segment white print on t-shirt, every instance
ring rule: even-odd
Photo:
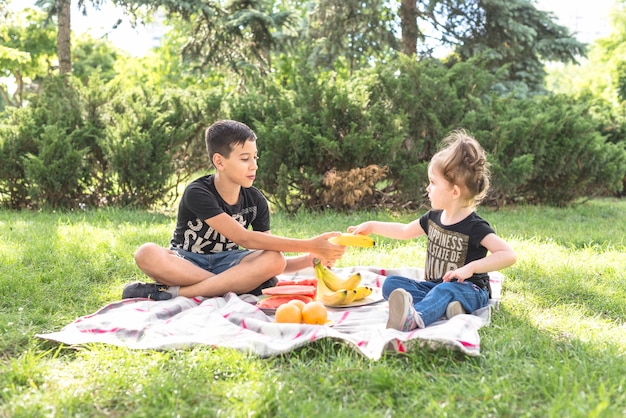
[[[200,219],[196,218],[187,222],[187,228],[184,233],[184,242],[183,249],[196,253],[220,252],[238,248],[237,244],[229,240],[213,228]],[[231,215],[237,222],[245,228],[246,224],[245,213],[253,212],[253,220],[256,213],[256,207],[246,208],[244,212]],[[202,228],[206,228],[205,234],[200,235]]]
[[[456,232],[450,231],[440,227],[435,223],[429,220],[428,231],[428,244],[426,261],[425,276],[427,280],[440,279],[447,271],[454,270],[464,265],[467,255],[469,238],[467,235]]]

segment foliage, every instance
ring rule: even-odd
[[[51,77],[43,85],[42,94],[36,97],[28,108],[18,109],[10,113],[0,128],[3,135],[0,144],[0,203],[14,208],[35,207],[76,207],[80,205],[99,206],[104,204],[149,206],[177,191],[175,185],[206,164],[205,150],[200,152],[205,120],[219,117],[219,92],[196,94],[173,90],[156,93],[141,87],[122,92],[112,83],[106,85],[96,77],[92,77],[88,86],[83,86],[75,78]]]
[[[598,122],[587,105],[562,96],[542,96],[524,99],[494,93],[498,79],[476,61],[458,63],[449,68],[434,60],[418,62],[400,58],[370,71],[362,71],[345,79],[340,73],[323,74],[317,78],[304,64],[283,62],[280,80],[270,80],[231,103],[231,117],[249,123],[258,133],[261,158],[257,184],[281,207],[293,211],[302,206],[309,208],[328,207],[340,209],[355,208],[361,204],[334,190],[323,180],[340,171],[344,182],[350,178],[349,170],[361,170],[372,164],[390,168],[384,183],[374,181],[379,201],[367,203],[418,206],[426,202],[424,192],[427,181],[426,167],[442,138],[454,129],[464,128],[475,134],[489,153],[494,173],[491,203],[528,202],[565,205],[581,197],[619,192],[626,167],[623,147],[609,142],[597,132]]]
[[[280,80],[266,80],[259,88],[239,97],[232,102],[230,116],[250,124],[259,136],[260,168],[257,176],[260,187],[282,207],[294,210],[303,205],[309,208],[324,206],[322,181],[325,173],[331,169],[344,170],[376,164],[386,165],[386,158],[395,155],[403,136],[402,117],[389,114],[384,103],[370,101],[366,87],[360,77],[345,79],[335,78],[333,73],[324,73],[318,78],[307,65],[301,62],[291,62],[292,67],[288,74],[283,72]]]
[[[83,36],[74,42],[72,50],[73,57],[72,62],[72,74],[81,80],[83,84],[87,84],[92,77],[97,77],[106,82],[112,80],[117,74],[115,68],[115,64],[119,57],[120,51],[108,41],[95,40],[89,36]]]
[[[439,2],[446,5],[443,12],[447,15],[444,26],[446,35],[453,34],[458,43],[455,51],[464,61],[482,55],[491,71],[498,71],[503,68],[507,68],[507,74],[503,86],[507,91],[530,92],[542,92],[545,73],[543,61],[576,62],[577,57],[584,56],[586,52],[586,46],[579,42],[570,34],[568,29],[553,22],[551,14],[536,9],[534,4],[527,0],[479,0],[470,2],[454,0]]]
[[[303,27],[299,37],[301,42],[310,48],[308,60],[313,66],[325,69],[332,69],[338,60],[345,60],[351,73],[359,69],[368,67],[378,62],[383,62],[388,58],[394,56],[399,48],[398,41],[396,34],[395,13],[390,3],[383,0],[371,0],[366,2],[357,0],[321,0],[316,2],[310,13],[305,17]]]
[[[32,9],[26,9],[19,15],[8,14],[0,30],[0,76],[11,82],[0,84],[0,111],[7,106],[21,107],[31,94],[36,91],[42,78],[53,69],[55,53],[55,27],[45,21],[45,14]],[[14,86],[14,91],[10,92],[10,85]]]
[[[148,207],[166,196],[176,185],[170,183],[176,171],[178,157],[183,159],[183,145],[192,142],[204,126],[199,126],[198,114],[194,115],[190,113],[184,97],[173,91],[167,91],[160,95],[155,95],[145,88],[139,87],[132,91],[117,97],[112,101],[111,106],[115,111],[111,113],[112,122],[107,132],[106,150],[112,170],[115,174],[119,203],[125,206],[130,205],[142,207]]]
[[[589,115],[590,105],[563,95],[552,95],[520,100],[496,98],[481,113],[469,114],[464,120],[464,126],[471,126],[490,154],[490,160],[493,166],[493,183],[490,198],[499,203],[521,201],[531,203],[544,203],[556,205],[566,205],[581,197],[618,192],[622,190],[622,179],[626,169],[626,154],[623,147],[609,142],[597,130],[597,121]]]

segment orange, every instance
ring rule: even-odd
[[[297,299],[292,299],[287,303],[294,304],[299,307],[300,310],[302,310],[306,304],[304,301]]]
[[[300,323],[302,319],[302,312],[299,307],[295,304],[288,303],[284,303],[277,308],[275,314],[275,322],[284,323]]]
[[[302,310],[302,318],[305,323],[310,324],[318,324],[322,325],[326,323],[328,315],[326,306],[322,302],[318,301],[314,301],[306,304]]]

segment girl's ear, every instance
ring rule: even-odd
[[[452,194],[453,198],[457,199],[461,197],[461,190],[459,186],[455,184],[452,189]]]

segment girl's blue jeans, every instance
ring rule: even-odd
[[[412,295],[415,310],[420,314],[426,326],[438,320],[445,315],[446,309],[448,304],[453,301],[460,302],[464,310],[469,313],[486,306],[489,301],[488,290],[480,287],[470,282],[466,281],[459,283],[455,281],[451,282],[436,283],[427,281],[417,281],[409,278],[398,276],[390,276],[385,279],[382,288],[383,298],[388,299],[391,292],[398,288],[402,288]]]

